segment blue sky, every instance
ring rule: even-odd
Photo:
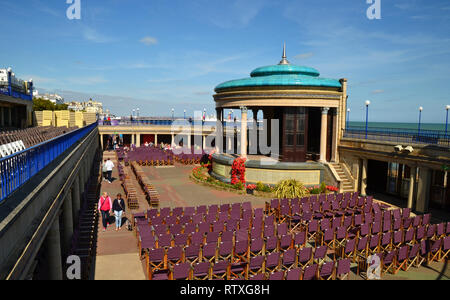
[[[371,100],[370,121],[416,122],[418,118],[418,106],[424,106],[422,122],[445,123],[445,105],[450,104],[450,0],[381,0],[381,20],[369,20],[365,14],[369,4],[364,0],[221,0],[81,0],[81,20],[70,20],[65,16],[68,5],[65,0],[0,0],[0,16],[7,30],[2,36],[0,50],[0,68],[11,66],[18,77],[25,79],[33,78],[38,89],[42,91],[57,91],[69,99],[87,100],[90,96],[104,102],[104,106],[119,115],[129,115],[132,108],[139,107],[142,115],[168,115],[172,106],[179,116],[185,108],[190,115],[195,110],[207,109],[210,114],[214,111],[213,92],[215,86],[227,80],[248,77],[252,70],[261,66],[275,64],[280,61],[283,42],[287,43],[287,55],[292,64],[309,66],[318,69],[324,78],[348,78],[351,121],[364,120],[364,100]]]

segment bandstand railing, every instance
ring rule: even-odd
[[[442,131],[435,130],[413,129],[387,128],[370,128],[366,131],[365,127],[349,127],[344,130],[343,138],[350,138],[366,140],[383,141],[403,143],[435,145],[445,147],[450,147],[450,135]]]
[[[81,139],[85,137],[97,127],[97,123],[93,123],[87,126],[52,139],[6,157],[0,159],[0,203],[16,190],[63,153]]]

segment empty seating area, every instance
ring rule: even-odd
[[[78,129],[77,127],[70,128],[64,127],[57,127],[47,126],[45,127],[36,127],[25,129],[6,131],[0,131],[0,145],[12,143],[21,140],[27,148],[29,148],[37,144],[41,143],[59,136],[68,132]]]
[[[356,265],[356,273],[362,275],[368,271],[367,258],[376,254],[381,260],[381,275],[420,266],[424,262],[441,261],[449,257],[450,247],[450,223],[430,224],[430,215],[410,217],[410,209],[391,209],[376,202],[370,197],[360,197],[356,192],[305,197],[301,199],[274,199],[267,203],[265,209],[251,207],[250,203],[239,203],[193,207],[152,209],[134,216],[135,229],[141,256],[146,260],[148,278],[154,280],[180,279],[277,280],[343,279],[349,277],[351,264]]]

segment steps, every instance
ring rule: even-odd
[[[335,170],[337,174],[338,174],[342,181],[343,192],[354,192],[353,179],[348,177],[344,171],[343,168],[342,164],[338,163],[330,163],[330,164]]]

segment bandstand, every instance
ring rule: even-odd
[[[275,185],[280,179],[295,178],[307,185],[315,185],[327,178],[326,162],[339,162],[337,147],[346,123],[347,80],[322,78],[317,70],[313,68],[293,65],[287,60],[285,46],[282,59],[279,64],[257,68],[252,72],[249,78],[227,81],[215,87],[216,114],[223,130],[218,131],[217,153],[213,157],[213,175],[225,181],[229,181],[232,161],[238,156],[247,158],[246,166],[247,170],[246,174],[247,182],[261,182]],[[225,121],[226,110],[241,110],[240,126],[231,126]],[[248,120],[248,111],[252,111],[252,119]],[[257,118],[262,110],[263,122]]]

